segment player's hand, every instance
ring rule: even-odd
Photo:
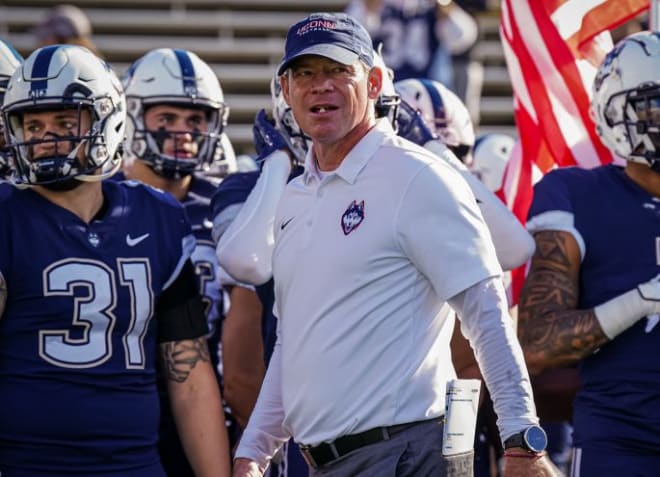
[[[515,457],[505,455],[503,459],[504,464],[503,471],[503,477],[562,477],[563,474],[558,470],[545,453],[541,456],[537,457],[524,455],[526,451],[521,449],[519,452],[521,456]]]
[[[428,142],[437,138],[433,131],[426,124],[420,112],[415,109],[401,99],[396,119],[397,125],[397,134],[402,137],[418,145],[423,146]]]
[[[259,157],[266,157],[276,150],[285,150],[291,155],[289,148],[281,133],[276,128],[273,122],[268,118],[264,109],[262,109],[256,114],[253,126],[253,138],[256,151]]]
[[[248,459],[244,458],[236,458],[233,463],[232,477],[263,477],[263,471],[259,467],[257,463]]]

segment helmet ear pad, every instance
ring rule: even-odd
[[[8,82],[2,112],[7,136],[16,168],[15,182],[31,185],[45,185],[74,178],[80,181],[100,181],[114,174],[119,168],[121,159],[118,153],[123,139],[126,121],[125,99],[120,82],[108,64],[83,47],[72,45],[53,45],[36,50],[21,64]],[[90,127],[62,140],[72,144],[71,152],[66,155],[42,160],[33,160],[30,150],[34,148],[34,141],[26,144],[22,116],[29,111],[53,111],[62,109],[78,111],[79,126],[82,111],[89,111]],[[60,139],[51,137],[42,141],[57,144]],[[84,151],[84,161],[78,158],[80,150]]]
[[[644,31],[629,36],[620,41],[606,56],[597,71],[593,85],[590,113],[595,124],[597,133],[605,145],[615,154],[630,161],[644,163],[652,166],[660,160],[660,79],[657,73],[660,69],[660,33]]]

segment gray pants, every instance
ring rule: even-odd
[[[338,459],[316,469],[310,469],[310,477],[459,477],[473,477],[473,451],[448,457],[442,455],[443,423],[439,420],[429,420],[413,426],[394,435],[389,439],[360,448]]]

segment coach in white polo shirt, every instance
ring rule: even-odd
[[[441,452],[446,380],[454,378],[449,345],[453,323],[440,311],[448,302],[462,318],[462,329],[471,342],[495,404],[502,439],[507,443],[505,476],[555,476],[545,452],[545,437],[538,426],[529,379],[510,319],[495,252],[473,195],[461,177],[447,164],[425,150],[396,136],[387,120],[375,120],[374,103],[380,91],[383,71],[374,65],[370,35],[353,19],[343,14],[320,13],[309,16],[289,29],[284,58],[279,68],[284,95],[300,127],[314,140],[307,157],[304,174],[288,184],[276,212],[273,262],[278,340],[255,408],[236,453],[234,476],[260,476],[280,444],[291,436],[301,445],[313,476],[472,476],[472,453],[443,457]]]

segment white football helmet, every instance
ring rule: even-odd
[[[471,172],[481,180],[486,186],[490,190],[494,192],[501,188],[504,173],[506,165],[511,155],[515,142],[514,138],[506,134],[494,133],[488,133],[480,136],[476,139],[473,151],[473,159],[470,168]]]
[[[74,178],[80,181],[100,181],[114,174],[122,163],[118,151],[123,139],[126,115],[125,101],[120,82],[108,64],[83,47],[72,45],[53,45],[35,50],[13,74],[7,86],[2,112],[6,128],[7,145],[11,148],[17,170],[15,180],[18,184],[31,185],[43,185],[66,181]],[[54,110],[59,109],[89,110],[92,123],[89,131],[78,131],[75,135],[63,137],[49,134],[40,140],[25,141],[22,118],[24,113],[31,110]],[[72,151],[66,156],[59,155],[31,160],[31,152],[35,143],[70,143]],[[85,154],[84,164],[77,157],[78,151],[84,147]]]
[[[293,160],[298,164],[302,165],[308,150],[311,146],[311,139],[301,129],[294,118],[292,110],[285,100],[283,95],[279,78],[276,73],[271,80],[270,86],[272,103],[272,114],[275,121],[275,125],[277,129],[281,134],[294,156]]]
[[[11,45],[0,39],[0,105],[2,105],[4,98],[8,82],[13,73],[20,65],[23,59]],[[5,150],[4,122],[0,114],[0,180],[9,173],[9,165],[10,157],[9,150]]]
[[[137,60],[130,66],[123,79],[124,90],[126,95],[128,115],[125,146],[126,159],[130,161],[137,159],[145,161],[160,175],[170,178],[179,178],[190,174],[198,170],[205,171],[212,170],[231,169],[224,152],[222,137],[229,113],[218,78],[210,67],[194,53],[183,49],[162,48],[152,50]],[[185,132],[154,130],[147,130],[144,121],[145,110],[151,105],[167,104],[189,108],[198,108],[206,111],[209,125],[208,132],[196,132],[196,139],[199,143],[199,153],[197,157],[190,158],[167,155],[162,152],[163,140]]]
[[[474,129],[469,112],[463,102],[451,91],[440,82],[428,79],[408,79],[395,82],[394,86],[401,99],[420,112],[426,123],[442,142],[452,150],[462,161],[467,162],[468,155],[475,142],[475,136]]]
[[[8,43],[1,39],[0,40],[0,104],[2,104],[9,79],[20,65],[23,59],[19,53]]]
[[[607,55],[597,71],[593,86],[593,95],[591,103],[591,113],[596,125],[596,129],[604,144],[617,155],[630,161],[644,163],[660,170],[660,33],[656,32],[642,31],[629,36],[619,42]]]

